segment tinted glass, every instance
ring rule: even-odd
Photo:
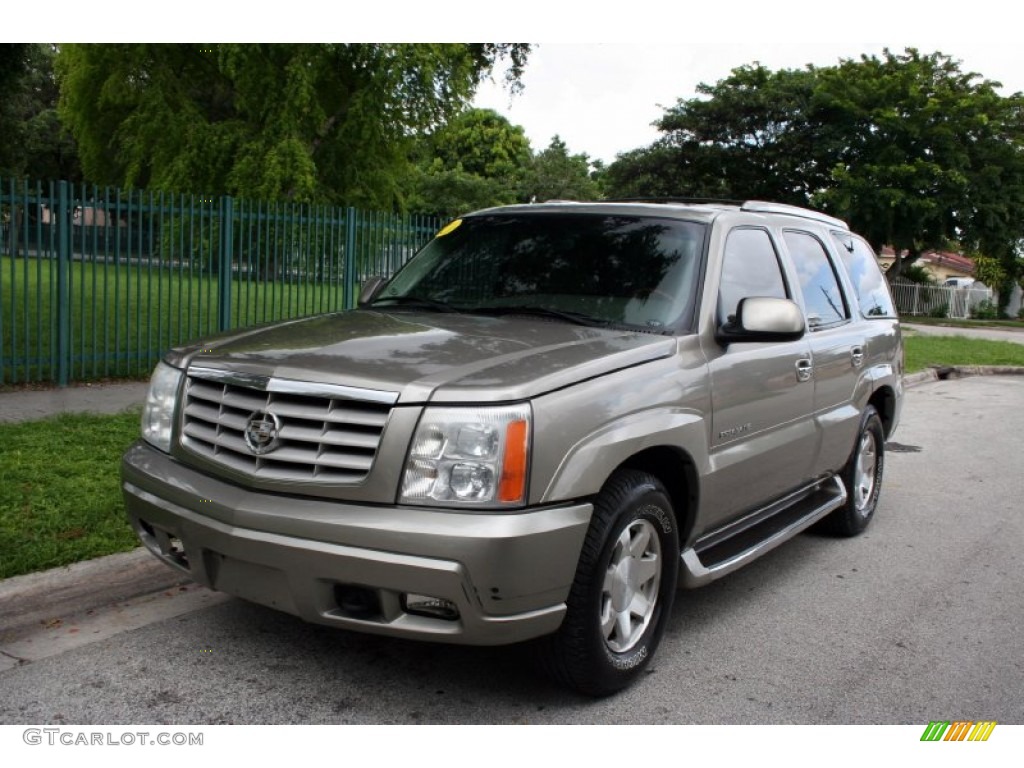
[[[528,213],[469,217],[428,244],[389,284],[374,306],[400,305],[401,297],[440,301],[459,311],[472,312],[530,307],[575,313],[604,322],[646,328],[660,328],[686,320],[692,312],[705,228],[702,224],[659,218],[578,214]]]
[[[767,231],[761,229],[741,228],[732,231],[727,238],[719,296],[719,322],[724,323],[734,314],[741,298],[754,297],[788,298],[786,287],[773,243]]]
[[[838,250],[844,262],[859,303],[861,315],[868,318],[889,317],[897,316],[887,284],[870,247],[861,239],[845,232],[832,232]]]
[[[784,237],[795,266],[805,302],[809,325],[812,329],[816,327],[828,326],[848,319],[848,313],[834,268],[821,242],[813,236],[805,232],[785,231]]]

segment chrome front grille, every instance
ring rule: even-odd
[[[180,443],[185,449],[198,457],[254,478],[270,481],[311,481],[327,484],[352,484],[362,481],[371,469],[395,396],[391,394],[257,377],[244,377],[210,370],[198,375],[189,370],[183,400]],[[275,417],[279,425],[272,448],[259,454],[247,442],[246,431],[251,421]],[[375,399],[353,399],[352,393],[366,393]]]

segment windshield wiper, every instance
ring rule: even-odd
[[[486,314],[499,316],[506,315],[523,315],[556,318],[572,323],[592,327],[604,327],[610,325],[610,321],[603,320],[581,313],[562,310],[557,310],[539,306],[484,306],[469,308],[465,311],[475,314]]]
[[[440,312],[449,312],[453,313],[460,312],[461,310],[445,302],[418,296],[404,295],[402,296],[388,296],[379,298],[371,303],[371,308],[382,308],[382,302],[392,302],[397,306],[401,306],[418,309],[427,309]]]

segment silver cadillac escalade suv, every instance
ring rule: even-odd
[[[883,474],[884,443],[898,423],[902,398],[902,341],[896,312],[870,247],[841,221],[813,211],[754,201],[741,204],[664,202],[554,203],[484,210],[451,222],[393,278],[366,281],[357,309],[234,332],[171,351],[153,374],[139,441],[123,456],[122,478],[129,519],[142,542],[159,558],[209,587],[337,628],[451,643],[502,644],[533,640],[547,669],[561,682],[595,696],[626,687],[653,658],[678,588],[697,587],[728,574],[814,524],[846,537],[863,531],[876,511]]]

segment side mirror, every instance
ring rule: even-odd
[[[736,315],[718,329],[716,337],[719,342],[724,345],[737,342],[776,342],[793,341],[802,337],[806,329],[802,311],[796,303],[788,299],[761,297],[749,297],[741,300],[738,305]]]
[[[364,281],[361,286],[357,302],[358,307],[365,308],[376,298],[387,281],[387,279],[381,276],[373,276]]]

